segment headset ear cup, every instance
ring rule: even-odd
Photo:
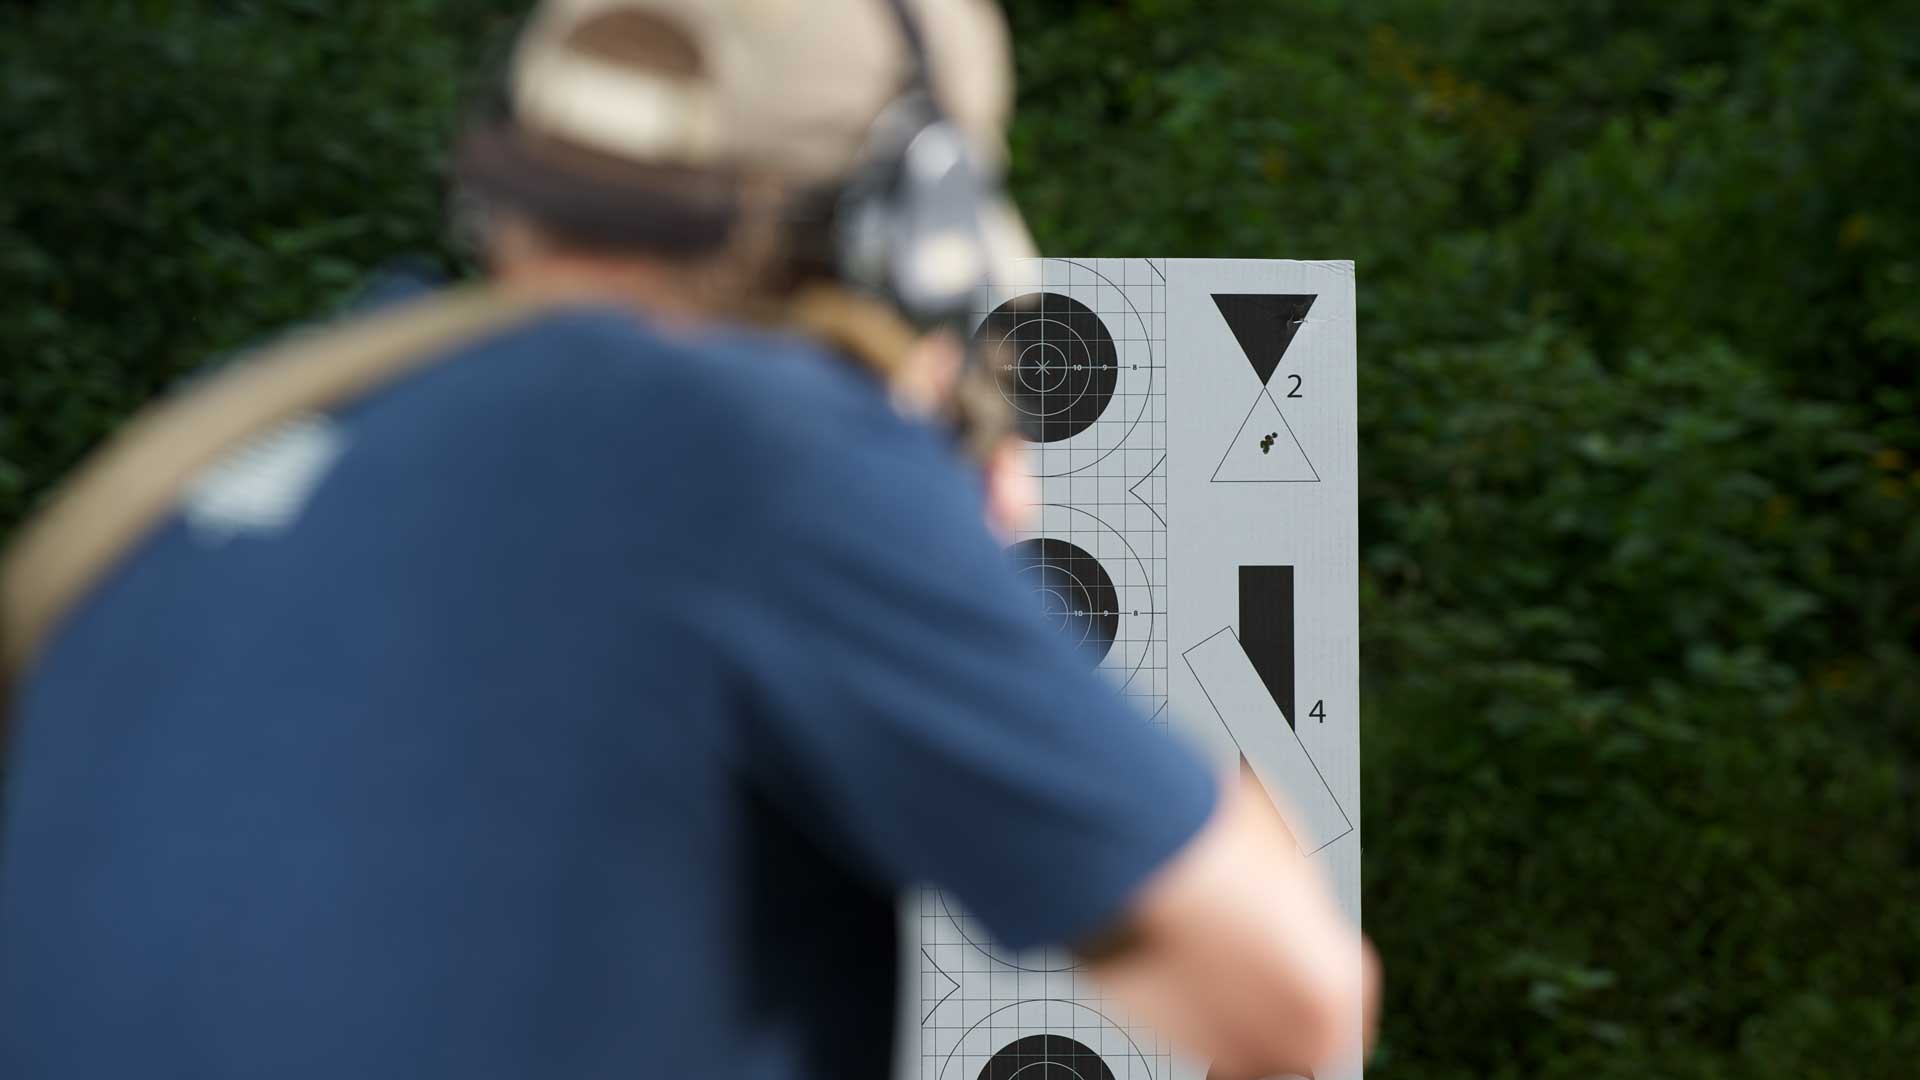
[[[923,128],[907,149],[896,197],[891,273],[894,296],[910,314],[924,321],[942,321],[965,313],[977,288],[987,279],[991,253],[984,222],[988,190],[966,139],[952,124],[941,119]]]
[[[833,230],[836,274],[841,281],[877,297],[895,301],[892,251],[898,229],[899,198],[908,151],[918,133],[937,118],[923,98],[911,95],[895,100],[875,120],[853,171],[843,183],[834,211]]]
[[[994,253],[987,226],[998,186],[988,183],[962,133],[936,115],[922,110],[910,125],[898,115],[883,119],[865,162],[847,182],[835,211],[834,231],[837,273],[844,282],[890,301],[917,324],[932,325],[957,319],[969,308],[975,289],[984,282]]]
[[[987,224],[998,191],[964,135],[942,111],[934,93],[926,40],[908,0],[887,0],[910,60],[910,80],[904,91],[880,113],[872,127],[858,167],[836,209],[834,226],[836,269],[842,281],[887,300],[912,321],[925,327],[956,321],[965,314],[976,288],[986,281],[994,250]]]
[[[843,282],[875,296],[892,300],[890,243],[895,230],[892,219],[893,195],[899,164],[898,156],[867,161],[847,182],[834,209],[833,236],[835,275]]]

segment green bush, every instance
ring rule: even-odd
[[[1361,291],[1366,918],[1388,961],[1390,995],[1377,1074],[1431,1077],[1910,1076],[1920,1044],[1914,987],[1920,979],[1920,835],[1914,773],[1920,745],[1920,335],[1920,7],[1890,3],[1475,3],[1387,0],[1262,5],[1142,1],[1017,5],[1028,108],[1017,141],[1020,184],[1046,249],[1357,259]]]
[[[1920,6],[1894,0],[1298,0],[1023,0],[1014,6],[1024,87],[1015,184],[1048,251],[1356,259],[1361,287],[1367,920],[1390,964],[1387,1021],[1376,1075],[1393,1077],[1901,1077],[1920,1053],[1920,787],[1920,299]],[[521,5],[500,0],[69,2],[0,8],[0,523],[8,523],[129,409],[196,363],[331,303],[397,252],[456,262],[442,245],[442,153],[475,66]]]

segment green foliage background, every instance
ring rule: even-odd
[[[1388,1015],[1375,1075],[1387,1077],[1906,1077],[1920,1072],[1920,514],[1920,6],[1901,0],[1022,0],[1014,5],[1023,82],[1015,183],[1047,251],[1356,259],[1361,287],[1367,922],[1389,962]],[[503,0],[68,0],[0,5],[0,522],[7,525],[130,409],[205,359],[335,302],[396,253],[444,260],[442,158],[477,65],[523,5]]]

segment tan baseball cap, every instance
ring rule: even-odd
[[[742,170],[803,184],[832,182],[852,168],[875,120],[911,79],[912,52],[890,0],[549,0],[538,7],[514,55],[508,91],[517,126],[534,135],[619,160],[673,168]],[[1004,161],[1006,126],[1013,98],[1008,29],[992,0],[905,0],[925,45],[931,81],[940,106],[990,163]]]

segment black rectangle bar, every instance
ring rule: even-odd
[[[1291,727],[1296,727],[1295,622],[1294,566],[1240,566],[1239,571],[1239,635],[1242,647]]]

